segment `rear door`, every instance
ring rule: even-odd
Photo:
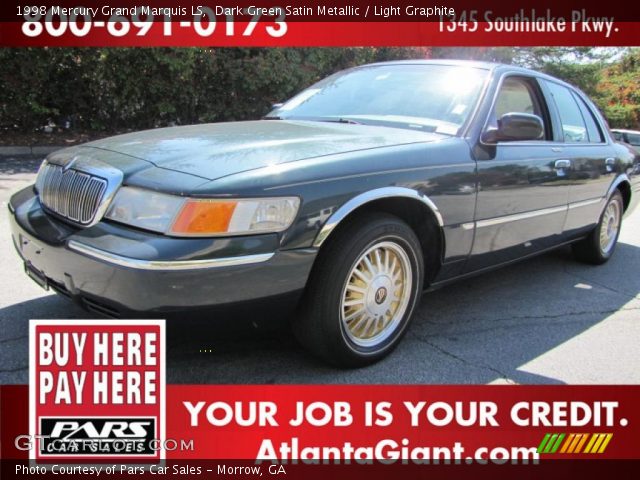
[[[566,179],[569,186],[569,207],[564,228],[566,237],[578,236],[591,229],[597,223],[605,201],[608,190],[618,171],[618,167],[613,146],[609,143],[608,138],[592,106],[581,95],[564,85],[548,80],[544,80],[551,107],[557,110],[556,120],[560,122],[559,129],[563,139],[559,144],[559,158],[567,159]]]

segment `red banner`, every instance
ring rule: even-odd
[[[246,22],[219,23],[214,30],[197,28],[190,22],[155,22],[147,24],[143,27],[128,23],[95,22],[84,31],[71,29],[67,24],[8,22],[0,23],[0,46],[57,46],[61,47],[84,46],[102,47],[147,46],[203,47],[248,46],[276,47],[299,46],[443,46],[451,45],[482,46],[535,46],[539,45],[556,46],[631,46],[639,44],[637,33],[640,22],[619,22],[609,27],[599,26],[597,31],[587,24],[569,23],[559,30],[557,26],[540,28],[525,24],[506,30],[500,25],[484,22],[465,27],[457,23],[443,22],[396,22],[390,21],[383,23],[359,22],[292,22],[281,24],[264,21],[254,25]]]
[[[481,6],[465,0],[452,1],[445,4],[383,0],[372,5],[366,2],[329,0],[308,6],[298,2],[282,3],[267,1],[209,4],[198,2],[145,4],[121,0],[105,5],[88,2],[88,6],[78,5],[76,1],[44,2],[35,6],[12,0],[0,5],[0,46],[256,46],[273,47],[296,46],[466,46],[506,45],[535,46],[539,45],[610,46],[637,45],[637,26],[640,21],[640,13],[636,5],[571,2],[544,6],[537,2],[524,0],[516,5],[503,3]]]
[[[545,460],[605,460],[640,459],[640,444],[637,440],[640,430],[640,386],[280,386],[250,386],[172,385],[167,388],[167,424],[165,445],[168,460],[212,459],[263,460],[264,464],[331,458],[335,463],[396,464],[468,463],[495,464],[526,462],[530,464]],[[2,459],[25,459],[29,451],[27,397],[27,386],[2,386],[0,391],[2,404]]]

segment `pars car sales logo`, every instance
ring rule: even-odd
[[[31,320],[30,325],[30,435],[35,441],[29,457],[37,461],[72,459],[95,460],[105,459],[140,460],[164,460],[165,420],[165,324],[163,320]]]

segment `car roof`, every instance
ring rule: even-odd
[[[399,60],[380,62],[361,66],[397,65],[414,65],[418,64],[427,65],[441,65],[464,66],[484,69],[487,70],[492,70],[499,66],[504,65],[499,63],[481,61],[467,60],[443,59],[407,59],[403,60]]]
[[[577,87],[566,82],[558,78],[530,69],[518,66],[494,62],[479,61],[471,60],[439,59],[408,59],[404,60],[400,60],[367,64],[356,68],[372,66],[395,65],[439,65],[458,66],[482,69],[497,73],[508,72],[520,73],[534,76],[556,82],[571,88],[571,89],[580,91]]]

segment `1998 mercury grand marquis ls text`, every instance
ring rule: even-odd
[[[55,152],[44,161],[35,184],[15,194],[10,201],[13,240],[28,273],[37,282],[75,300],[92,311],[114,316],[139,313],[159,315],[167,312],[252,301],[292,298],[294,332],[306,347],[333,364],[359,367],[387,355],[404,334],[423,290],[572,242],[576,258],[599,265],[613,254],[624,214],[635,206],[640,188],[640,161],[633,150],[615,142],[597,108],[583,93],[552,77],[524,69],[502,65],[451,61],[403,61],[359,67],[338,73],[310,87],[258,121],[177,127],[123,135]]]

